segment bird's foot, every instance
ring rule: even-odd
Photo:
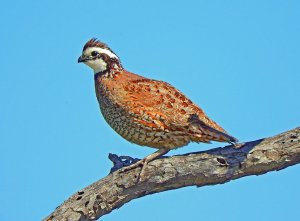
[[[170,150],[167,148],[162,148],[144,158],[145,159],[140,160],[133,164],[128,166],[121,169],[120,168],[120,173],[128,171],[136,168],[141,166],[142,167],[140,173],[139,171],[138,180],[140,182],[145,180],[145,169],[148,163],[161,156],[167,153]]]
[[[120,173],[123,173],[134,169],[138,167],[142,167],[140,172],[139,173],[137,178],[139,182],[141,182],[146,179],[143,178],[145,178],[144,173],[146,167],[149,161],[147,159],[143,159],[141,160],[140,160],[135,163],[125,167],[119,170]]]

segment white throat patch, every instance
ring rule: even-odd
[[[85,62],[84,63],[93,69],[95,74],[101,72],[105,71],[107,68],[107,63],[101,58],[100,58],[93,60],[89,60]]]
[[[87,65],[93,69],[95,74],[107,70],[107,65],[108,65],[101,57],[93,60],[88,60],[84,62]],[[97,47],[88,47],[83,53],[84,56],[89,57],[90,57],[92,52],[95,51],[99,53],[100,54],[105,54],[109,56],[110,58],[114,58],[118,60],[119,60],[118,56],[116,55],[108,49],[105,49]]]

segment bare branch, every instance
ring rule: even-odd
[[[95,220],[104,215],[132,200],[141,197],[151,194],[173,189],[189,186],[201,186],[219,184],[227,182],[231,180],[251,175],[258,175],[266,173],[270,171],[279,170],[300,162],[300,127],[297,128],[286,132],[273,137],[244,143],[240,149],[234,149],[230,146],[194,153],[178,156],[167,157],[155,160],[148,165],[145,172],[146,180],[138,183],[137,179],[140,168],[135,169],[121,174],[116,171],[76,193],[67,200],[43,221],[80,221]]]

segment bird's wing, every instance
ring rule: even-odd
[[[162,81],[158,81],[144,78],[142,79],[132,80],[123,85],[122,94],[124,105],[137,112],[137,115],[142,116],[156,122],[163,127],[184,127],[190,124],[189,120],[192,115],[196,115],[202,123],[202,124],[221,132],[225,132],[223,128],[207,117],[201,108],[196,105],[181,92],[171,85]],[[148,124],[150,122],[144,122]]]
[[[117,93],[121,93],[119,97],[123,98],[117,102],[121,102],[123,107],[127,107],[129,111],[128,112],[135,118],[138,123],[143,125],[148,128],[153,128],[157,129],[166,130],[170,129],[170,123],[169,114],[168,110],[164,108],[164,94],[158,92],[161,90],[160,86],[154,84],[148,79],[138,79],[125,82]]]
[[[219,125],[208,117],[200,107],[196,105],[181,92],[171,85],[162,81],[158,81],[144,78],[131,81],[123,86],[124,94],[129,103],[128,104],[131,108],[131,110],[135,111],[138,117],[145,116],[141,119],[139,118],[140,123],[146,126],[148,126],[176,131],[181,131],[190,134],[191,139],[196,142],[208,142],[211,140],[233,143],[237,142],[238,140],[231,136]]]

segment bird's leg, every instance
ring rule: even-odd
[[[139,174],[139,181],[142,181],[144,176],[144,172],[146,167],[148,163],[157,158],[167,153],[168,151],[169,153],[169,149],[163,148],[161,149],[160,149],[152,154],[151,154],[144,158],[144,162],[140,173]]]
[[[124,168],[120,170],[121,173],[124,172],[134,169],[140,166],[142,166],[141,172],[139,174],[139,178],[138,176],[139,181],[141,181],[143,180],[145,168],[148,163],[153,160],[167,153],[171,149],[165,148],[163,148],[149,155],[143,159],[135,163]]]

